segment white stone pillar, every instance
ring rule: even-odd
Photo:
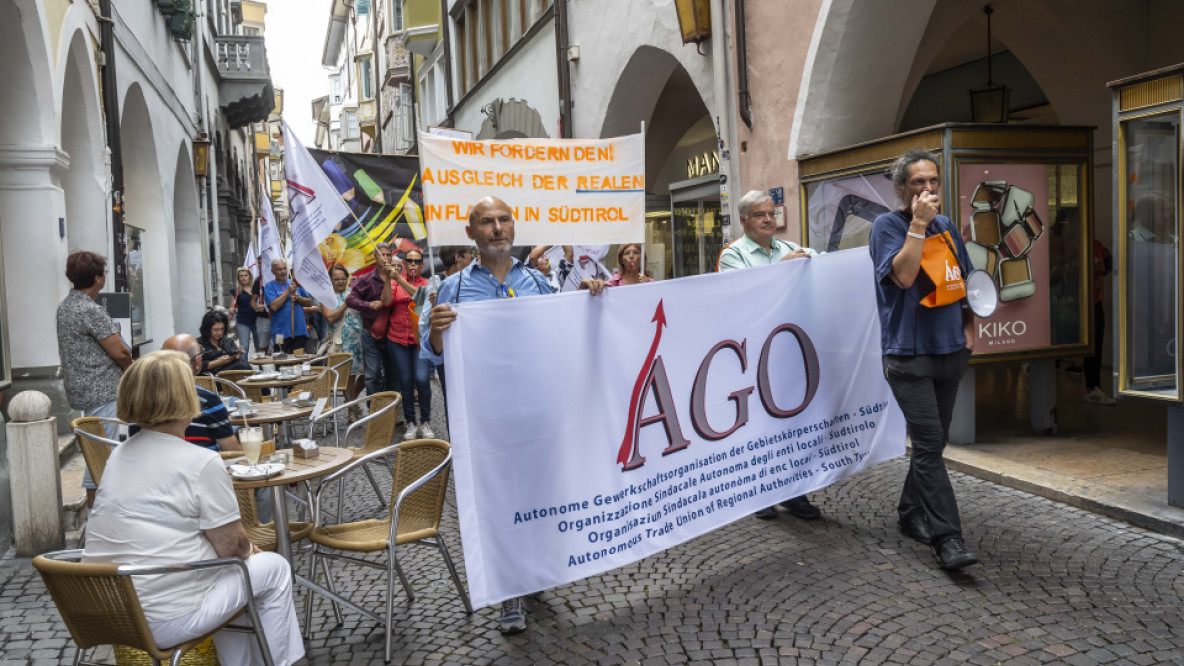
[[[16,553],[17,557],[30,557],[63,547],[64,537],[61,516],[62,501],[56,431],[56,419],[49,415],[51,405],[48,397],[36,391],[24,391],[13,398],[9,406],[10,422],[5,425],[12,482],[11,493]]]
[[[0,234],[3,238],[4,313],[8,320],[10,363],[14,369],[43,368],[55,369],[59,363],[56,344],[46,344],[46,336],[56,330],[56,307],[70,287],[65,285],[64,262],[67,252],[67,243],[60,230],[60,222],[65,216],[64,196],[60,184],[60,177],[69,164],[69,157],[55,146],[0,146]],[[13,372],[15,378],[23,373]]]

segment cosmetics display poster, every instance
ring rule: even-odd
[[[975,319],[975,355],[1025,351],[1049,347],[1053,342],[1050,269],[1050,248],[1054,234],[1050,233],[1049,188],[1049,166],[1042,164],[989,164],[960,162],[958,166],[958,222],[974,268],[991,273],[999,289],[1000,303],[994,315],[986,319]]]

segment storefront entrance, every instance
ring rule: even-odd
[[[670,240],[668,244],[672,249],[670,260],[670,277],[680,277],[715,272],[718,258],[724,246],[721,225],[721,205],[718,175],[711,174],[693,179],[670,184],[671,197]]]

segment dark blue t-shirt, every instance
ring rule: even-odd
[[[245,325],[254,327],[257,317],[260,316],[252,307],[251,302],[255,297],[250,292],[238,289],[236,289],[231,292],[235,300],[237,313],[234,323],[238,325]]]
[[[876,295],[881,327],[882,352],[886,355],[901,355],[948,354],[964,348],[966,343],[962,322],[962,301],[933,308],[919,304],[921,299],[934,290],[934,284],[921,270],[910,289],[901,289],[892,279],[892,262],[906,240],[911,218],[898,210],[877,216],[868,241],[877,281]],[[963,270],[971,265],[960,232],[948,217],[937,215],[925,231],[927,237],[949,230]]]

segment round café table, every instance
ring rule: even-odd
[[[252,403],[252,414],[245,417],[231,413],[230,418],[232,425],[239,425],[260,426],[264,428],[264,439],[271,439],[274,435],[274,425],[281,424],[285,429],[285,436],[289,439],[286,427],[289,421],[301,418],[306,418],[312,414],[315,404],[302,407],[295,406],[286,401],[274,401],[262,403]]]
[[[297,365],[309,362],[317,357],[311,354],[293,355],[290,354],[280,360],[269,355],[261,357],[248,357],[247,362],[252,365],[264,366],[265,365],[273,365],[279,367]]]
[[[253,480],[236,480],[232,477],[233,486],[236,490],[245,489],[271,488],[274,506],[274,526],[276,534],[277,552],[291,563],[292,559],[287,509],[287,498],[286,487],[291,484],[307,481],[331,474],[349,463],[353,460],[353,451],[347,448],[327,447],[320,447],[318,457],[310,459],[296,457],[289,452],[289,460],[284,471],[272,478]]]
[[[273,496],[274,517],[273,525],[276,537],[276,551],[292,565],[292,557],[287,504],[287,488],[289,484],[305,482],[331,474],[353,461],[353,449],[330,447],[320,447],[318,457],[311,459],[300,458],[290,455],[285,470],[278,475],[266,479],[243,481],[231,480],[235,490],[244,489],[270,488]],[[342,597],[297,573],[295,566],[291,566],[294,584],[299,584],[313,592],[339,602],[343,601]],[[337,620],[342,621],[338,611]]]
[[[286,398],[288,393],[288,389],[301,384],[310,383],[314,381],[318,378],[319,374],[313,373],[286,378],[281,377],[272,379],[258,380],[248,377],[240,380],[236,383],[243,387],[260,388],[267,388],[275,390],[277,401]]]

